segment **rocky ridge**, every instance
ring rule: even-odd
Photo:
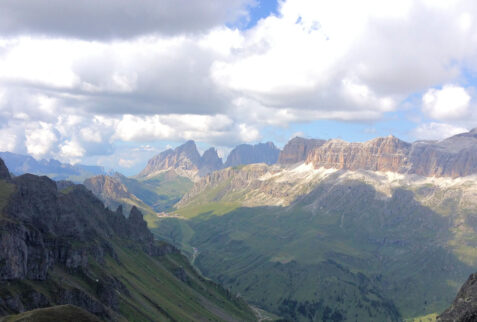
[[[198,175],[204,175],[208,173],[223,168],[222,161],[218,156],[216,150],[212,148],[206,151],[203,156],[200,155],[194,141],[190,140],[174,149],[169,149],[162,152],[149,160],[145,168],[139,173],[138,177],[145,177],[152,176],[161,172],[171,170],[175,170],[181,175],[194,179]]]
[[[327,141],[318,139],[307,139],[299,137],[295,137],[288,142],[284,147],[279,156],[278,163],[282,165],[299,163],[305,161],[309,153],[314,149],[323,145]]]
[[[258,163],[264,163],[270,165],[276,163],[278,159],[280,151],[271,141],[266,143],[261,143],[254,145],[246,144],[242,144],[235,147],[230,153],[225,164],[225,168],[230,167]]]
[[[363,143],[350,143],[340,140],[330,140],[320,146],[316,147],[309,152],[305,162],[313,164],[315,168],[331,168],[349,170],[356,170],[389,171],[399,173],[415,174],[428,177],[450,177],[454,178],[467,176],[477,173],[477,128],[469,132],[459,134],[444,140],[436,142],[430,141],[418,141],[411,144],[400,140],[392,136],[374,139]]]
[[[217,311],[228,317],[230,313],[223,311],[212,302],[205,303],[211,310],[193,307],[194,301],[182,301],[181,296],[188,299],[204,289],[214,293],[217,301],[231,301],[231,295],[198,277],[173,246],[155,240],[140,211],[133,206],[127,219],[123,214],[121,206],[115,212],[109,211],[84,185],[62,184],[65,190],[59,191],[55,182],[48,178],[25,174],[0,183],[0,200],[7,200],[6,205],[0,209],[0,278],[0,316],[18,313],[39,308],[65,304],[76,305],[105,320],[151,320],[153,316],[158,319],[181,320],[191,312],[202,311],[197,315],[213,319]],[[233,305],[235,314],[250,314],[245,304],[238,301]],[[193,278],[196,284],[186,284],[179,278],[170,279],[179,268],[183,270],[182,278]],[[164,302],[159,290],[168,284],[171,300]],[[162,305],[179,305],[182,310],[173,309],[176,317],[170,315]],[[137,298],[145,298],[152,306],[144,309],[140,306],[142,302],[137,302]],[[0,173],[6,178],[7,170],[0,158]],[[151,290],[138,287],[145,281],[152,286]],[[160,267],[171,267],[169,274]],[[152,278],[150,269],[156,269]],[[169,256],[175,256],[173,261],[168,260]],[[159,265],[157,261],[165,262]]]
[[[470,275],[468,279],[461,288],[458,293],[454,301],[450,307],[440,315],[437,317],[437,321],[442,322],[453,322],[457,321],[462,322],[470,322],[477,321],[477,273]]]

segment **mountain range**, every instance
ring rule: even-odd
[[[148,226],[157,237],[167,241],[182,251],[204,275],[239,294],[250,303],[288,320],[299,321],[396,321],[430,316],[435,317],[449,306],[460,286],[471,273],[477,270],[477,129],[439,141],[420,141],[409,143],[392,136],[375,139],[361,143],[333,139],[329,140],[292,138],[281,151],[271,143],[239,146],[232,150],[224,164],[213,147],[201,155],[193,141],[163,152],[152,158],[142,172],[132,178],[118,174],[94,176],[85,181],[85,186],[111,209],[121,206],[129,212],[136,208],[142,211]],[[64,189],[69,189],[65,182],[57,182]]]
[[[97,175],[105,174],[106,173],[103,167],[77,164],[73,165],[65,163],[61,163],[60,161],[53,159],[47,160],[43,159],[38,161],[31,156],[12,153],[10,152],[0,152],[0,158],[3,159],[10,171],[15,175],[19,175],[27,173],[41,175],[46,175],[55,180],[68,180],[79,183],[88,178]]]

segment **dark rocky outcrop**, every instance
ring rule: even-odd
[[[295,137],[288,142],[284,147],[279,156],[278,163],[283,164],[293,164],[305,161],[309,153],[314,149],[322,145],[327,141],[318,139],[307,139],[299,137]]]
[[[472,322],[477,321],[477,273],[471,274],[471,275],[461,288],[451,306],[437,318],[437,321],[444,322]]]
[[[47,281],[54,266],[58,266],[67,271],[87,274],[90,257],[100,264],[106,255],[117,258],[110,241],[113,237],[132,241],[141,246],[148,255],[162,255],[179,251],[172,246],[166,247],[162,244],[156,244],[139,210],[133,207],[128,218],[123,215],[121,207],[117,212],[111,212],[89,191],[83,185],[68,185],[68,193],[59,192],[55,182],[48,178],[27,174],[11,179],[15,189],[0,217],[0,283],[10,282],[15,284],[25,280],[36,281]],[[102,317],[110,317],[109,309],[117,309],[117,290],[124,291],[124,287],[117,280],[105,278],[97,281],[96,295],[92,295],[78,288],[65,288],[59,285],[49,299],[39,292],[32,290],[18,294],[10,294],[5,291],[0,293],[0,312],[18,312],[54,304],[74,304]]]
[[[225,167],[230,167],[249,164],[260,163],[265,163],[269,165],[276,163],[278,159],[280,151],[271,141],[266,143],[260,143],[255,145],[245,144],[239,145],[232,150],[229,155],[225,164]]]
[[[9,171],[4,162],[1,158],[0,160],[0,179],[8,180],[12,178],[11,177]]]

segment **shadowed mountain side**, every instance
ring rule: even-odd
[[[159,321],[226,320],[233,321],[254,320],[254,315],[245,302],[219,286],[201,277],[174,246],[155,240],[137,207],[132,207],[128,219],[123,215],[120,207],[115,213],[104,207],[103,203],[82,185],[62,184],[64,190],[58,191],[56,183],[48,178],[25,174],[8,181],[0,180],[0,315],[10,315],[34,309],[65,304],[76,305],[107,321]]]
[[[225,168],[230,167],[249,164],[260,163],[264,163],[270,165],[276,163],[278,159],[280,151],[271,141],[266,143],[261,143],[253,145],[247,144],[242,144],[235,147],[230,153],[225,164]]]
[[[288,207],[239,208],[219,217],[206,213],[198,213],[189,220],[163,219],[155,233],[184,248],[193,247],[199,252],[195,264],[208,276],[241,294],[248,300],[285,317],[302,321],[322,319],[325,311],[329,314],[336,313],[346,318],[370,321],[399,320],[400,316],[408,318],[441,311],[450,303],[459,285],[474,268],[460,261],[453,252],[450,242],[453,236],[449,219],[418,203],[411,191],[396,188],[388,198],[371,186],[358,181],[349,181],[345,183],[320,184],[311,193],[299,198]],[[340,270],[336,267],[342,267],[342,276],[332,277]]]

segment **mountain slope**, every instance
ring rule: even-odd
[[[78,164],[74,165],[66,164],[53,159],[49,160],[42,159],[39,162],[30,156],[17,154],[9,152],[0,152],[0,158],[2,158],[11,172],[17,175],[28,173],[39,175],[45,175],[55,180],[69,180],[78,183],[82,182],[87,178],[105,173],[104,168],[97,166],[90,166]]]
[[[0,315],[13,314],[37,308],[66,304],[76,305],[105,320],[123,321],[168,320],[190,321],[203,319],[222,320],[254,320],[254,315],[245,303],[217,285],[202,278],[175,248],[162,242],[155,241],[139,211],[134,206],[127,220],[120,209],[116,212],[110,211],[82,185],[71,185],[59,192],[55,183],[46,177],[23,175],[9,180],[2,168],[3,177],[0,186],[9,186],[14,188],[0,189],[0,200],[5,200],[0,217],[0,263],[0,279],[3,283],[0,294]]]
[[[355,293],[339,284],[345,281],[359,285],[354,279],[362,274],[368,288],[376,291],[382,303],[391,303],[405,319],[441,311],[447,307],[460,284],[477,265],[477,176],[453,178],[431,177],[380,171],[315,168],[312,164],[288,166],[254,164],[217,171],[201,179],[177,205],[178,209],[174,213],[180,218],[163,218],[155,232],[189,252],[198,251],[195,263],[207,275],[245,296],[249,301],[285,317],[307,321],[311,309],[317,317],[324,312],[309,307],[309,303],[320,303],[348,317],[360,313],[361,307],[351,299],[361,298],[365,303],[366,293]],[[395,155],[384,140],[376,142],[383,160],[375,156],[370,157],[374,165],[381,164],[392,166]],[[331,262],[336,263],[353,274],[328,282],[321,292],[316,286],[325,281],[320,277],[331,276],[336,269]],[[349,303],[355,303],[357,307],[351,308],[328,298],[330,290]],[[379,320],[375,314],[392,314],[392,309],[368,316],[365,320]],[[393,138],[387,138],[399,148],[402,143]],[[275,285],[288,285],[281,289]],[[397,154],[397,161],[403,155]]]

